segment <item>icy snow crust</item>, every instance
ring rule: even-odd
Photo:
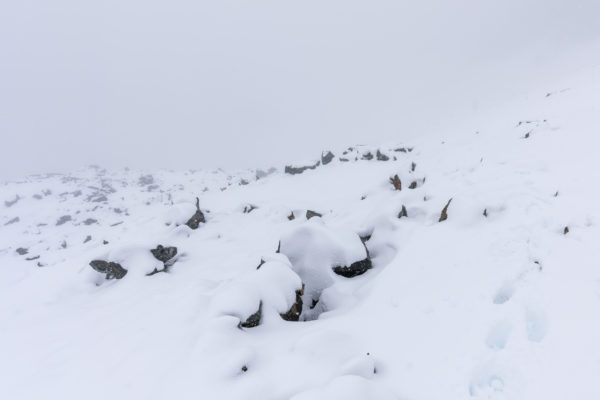
[[[291,176],[281,167],[268,175],[254,171],[109,171],[94,167],[66,175],[33,176],[0,187],[0,398],[9,399],[329,399],[600,399],[600,265],[598,129],[600,69],[596,67],[473,122],[397,145],[336,150],[333,162]],[[363,259],[368,251],[373,268],[354,278],[335,276],[330,267]],[[107,280],[88,265],[94,259],[119,262],[129,271],[123,279]],[[149,251],[158,245],[178,247],[177,260],[167,271],[145,276],[162,265]],[[291,307],[304,283],[302,321],[285,321],[279,316]],[[196,195],[207,221],[194,231],[184,224],[195,211]],[[262,302],[262,317],[258,327],[240,328],[239,323],[254,313]],[[398,173],[403,190],[395,191],[389,179]],[[447,220],[438,223],[441,211],[451,197]],[[323,214],[306,221],[306,209]],[[407,215],[397,218],[404,205]],[[311,310],[313,296],[320,297]]]

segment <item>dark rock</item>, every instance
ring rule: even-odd
[[[409,189],[413,189],[417,188],[417,181],[413,181],[409,186]]]
[[[373,156],[371,152],[366,152],[368,153],[363,154],[361,158],[361,159],[366,160],[372,160],[373,158]]]
[[[239,185],[248,185],[249,183],[250,182],[244,179],[241,179],[239,183]]]
[[[260,301],[258,311],[248,317],[245,322],[240,322],[238,325],[239,328],[250,328],[258,326],[260,323],[261,318],[262,314],[262,301]]]
[[[196,201],[196,211],[194,215],[186,222],[186,225],[190,228],[194,230],[198,228],[200,223],[205,223],[205,219],[204,215],[200,209],[199,206],[199,199],[197,196]]]
[[[416,163],[412,162],[411,165],[411,171],[414,172],[416,168]]]
[[[301,289],[295,292],[296,296],[296,301],[286,313],[280,314],[282,318],[287,321],[298,321],[302,312],[303,302],[302,297],[301,297],[304,293],[304,283]]]
[[[265,261],[261,258],[260,262],[256,269],[257,269],[257,270],[261,268],[261,266],[265,264]]]
[[[30,261],[35,260],[40,258],[40,255],[35,256],[26,258],[27,261]]]
[[[406,208],[403,204],[400,213],[399,211],[398,218],[407,217],[408,217],[407,213],[407,209]]]
[[[333,153],[331,151],[327,151],[327,153],[321,155],[321,161],[322,165],[326,165],[330,163],[334,158],[335,157]]]
[[[243,213],[249,213],[258,208],[259,207],[250,204],[244,207]]]
[[[64,224],[72,220],[72,217],[69,215],[63,215],[65,216],[61,216],[56,223],[56,226],[59,226]]]
[[[377,160],[380,161],[388,161],[389,159],[390,158],[386,155],[382,153],[378,150],[377,149],[376,156]]]
[[[564,236],[565,235],[569,233],[569,229],[568,226],[565,226],[563,232]]]
[[[92,260],[89,264],[95,271],[106,274],[106,280],[115,279],[122,279],[126,275],[128,271],[122,267],[119,263],[103,261],[104,260]]]
[[[312,299],[312,303],[309,307],[311,310],[315,308],[315,307],[319,302],[320,299]]]
[[[290,212],[292,213],[288,216],[287,217],[288,221],[289,219],[290,221],[295,219],[295,216],[293,212]]]
[[[20,221],[20,218],[19,217],[15,217],[13,218],[4,224],[5,226],[10,225],[16,223]]]
[[[312,165],[297,167],[289,166],[285,166],[285,173],[293,175],[298,174],[300,174],[309,169],[315,169],[320,165],[320,161],[319,160],[316,164]]]
[[[138,180],[138,184],[141,186],[146,186],[150,185],[154,183],[154,177],[151,175],[141,175]]]
[[[114,223],[110,225],[110,227],[114,227],[120,225],[124,223],[124,221],[121,221]]]
[[[406,153],[407,151],[407,149],[405,148],[398,148],[393,150],[396,152],[402,152]]]
[[[349,278],[361,275],[365,273],[365,272],[373,267],[371,261],[368,257],[364,259],[356,262],[350,265],[349,267],[345,266],[333,266],[333,272],[344,277]]]
[[[276,252],[276,253],[280,253],[281,247],[281,241],[278,242],[278,246]]]
[[[452,198],[450,198],[444,208],[443,208],[438,222],[440,222],[445,221],[448,217],[448,213],[447,215],[448,208],[452,200]]]
[[[322,217],[322,214],[316,212],[311,210],[307,210],[306,213],[306,219],[308,220],[313,217]]]
[[[19,255],[23,255],[28,254],[28,249],[26,248],[19,247],[21,248],[17,248],[16,251]]]
[[[88,195],[87,201],[94,202],[104,202],[108,201],[108,198],[103,194],[99,193],[95,193],[89,196]]]
[[[241,369],[243,373],[244,372],[247,372],[248,370],[247,366],[245,365],[243,365]]]
[[[150,250],[154,257],[160,261],[164,263],[166,263],[170,260],[177,255],[177,248],[175,247],[165,247],[159,244],[156,248],[157,249],[152,249]]]
[[[345,158],[339,158],[339,161],[342,162],[349,162],[349,159]]]
[[[95,219],[92,218],[88,218],[82,222],[84,223],[82,224],[86,225],[90,225],[99,222]]]
[[[10,201],[5,201],[4,203],[6,207],[10,207],[17,203],[21,198],[19,195],[16,195],[15,199]]]
[[[391,184],[393,185],[394,189],[399,191],[402,190],[402,186],[401,181],[398,175],[396,174],[394,177],[390,178],[389,179]]]
[[[87,235],[83,243],[86,243],[92,240],[92,236],[88,235]]]
[[[487,209],[484,209],[483,214],[483,216],[487,217],[488,216]]]
[[[557,190],[554,195],[554,197],[558,197],[559,193]]]
[[[359,236],[361,240],[361,241],[363,244],[370,240],[372,235],[370,234],[366,234],[368,235],[360,236]]]
[[[109,242],[105,240],[103,240],[103,244],[105,245],[109,244]]]

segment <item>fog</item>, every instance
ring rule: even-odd
[[[376,0],[266,1],[191,1],[107,0],[103,1],[1,0],[0,5],[0,132],[2,147],[0,178],[9,179],[36,172],[63,171],[94,163],[109,167],[163,168],[244,167],[262,166],[318,156],[320,149],[362,143],[398,142],[439,130],[458,120],[503,103],[587,62],[571,55],[600,37],[600,4],[597,0],[413,1]]]

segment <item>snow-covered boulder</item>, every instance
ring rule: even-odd
[[[231,315],[240,319],[239,327],[253,327],[266,322],[284,319],[297,321],[302,310],[302,303],[298,304],[298,297],[301,296],[303,285],[299,276],[292,270],[289,260],[283,254],[274,254],[263,258],[264,262],[256,270],[246,274],[228,283],[218,290],[211,304],[213,316]]]
[[[315,301],[319,298],[322,291],[333,284],[336,273],[345,277],[360,275],[371,267],[367,251],[360,238],[355,232],[328,228],[320,218],[313,218],[290,231],[282,237],[280,244],[280,252],[288,257],[292,265],[293,270],[298,274],[306,286],[306,296]]]

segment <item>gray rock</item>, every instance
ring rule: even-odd
[[[16,195],[15,199],[10,201],[5,201],[4,203],[6,207],[10,207],[17,203],[21,198],[19,195]]]
[[[262,314],[262,301],[260,301],[258,311],[248,317],[245,322],[240,322],[238,325],[239,328],[250,328],[258,326],[260,323],[261,318]]]
[[[175,247],[165,247],[159,244],[156,248],[157,249],[152,249],[150,250],[154,257],[160,261],[164,263],[166,263],[170,260],[177,255],[177,248]]]
[[[307,210],[306,213],[306,219],[308,220],[313,217],[322,217],[322,214],[319,213],[311,210]]]
[[[304,294],[304,283],[301,289],[295,292],[296,296],[296,301],[286,313],[280,315],[284,320],[291,321],[298,321],[302,312],[303,305],[303,301],[301,296]]]
[[[16,251],[19,255],[23,255],[28,254],[28,249],[26,248],[19,247],[21,248],[17,248]]]
[[[447,212],[448,210],[448,208],[452,200],[452,198],[450,198],[445,206],[442,210],[439,220],[439,222],[443,222],[443,221],[447,220],[448,216]]]
[[[5,226],[10,225],[16,223],[20,221],[20,218],[19,217],[15,217],[13,218],[4,224]]]
[[[408,217],[407,213],[407,209],[406,208],[403,204],[400,213],[399,211],[398,218],[407,217]]]
[[[370,258],[368,257],[364,259],[353,263],[349,267],[345,266],[335,266],[332,268],[334,273],[341,276],[349,278],[357,276],[364,274],[368,270],[372,268],[372,264]]]
[[[106,280],[115,279],[122,279],[126,275],[128,271],[119,264],[114,262],[109,262],[101,260],[92,260],[89,265],[98,272],[106,275]]]
[[[327,151],[324,155],[323,152],[321,156],[321,161],[322,165],[326,165],[330,163],[334,158],[335,156],[331,151]]]
[[[300,174],[307,170],[311,169],[315,169],[321,164],[320,161],[319,161],[312,165],[298,167],[290,166],[285,166],[285,173],[293,175],[298,174]]]
[[[390,158],[386,155],[380,152],[380,150],[377,150],[376,155],[377,160],[380,161],[388,161],[389,159]]]
[[[86,225],[90,225],[99,222],[95,219],[92,218],[88,218],[82,222],[84,223],[82,224]]]
[[[153,176],[148,174],[149,175],[143,175],[139,177],[138,181],[138,185],[142,186],[146,186],[151,185],[154,183],[154,178]]]
[[[373,156],[371,152],[368,152],[364,154],[363,153],[362,158],[364,160],[372,160],[373,158]]]
[[[194,215],[186,222],[186,225],[190,228],[194,230],[198,228],[200,223],[205,223],[205,217],[199,207],[199,199],[197,196],[196,201],[196,211]]]

